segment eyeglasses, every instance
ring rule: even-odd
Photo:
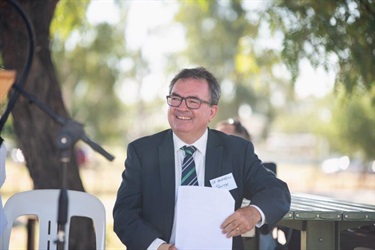
[[[179,107],[184,99],[185,101],[186,106],[190,109],[199,109],[202,103],[205,103],[211,106],[212,105],[211,103],[200,99],[195,97],[183,97],[175,95],[168,95],[166,97],[168,105],[172,107]]]

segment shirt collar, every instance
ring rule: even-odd
[[[203,135],[196,141],[192,144],[190,144],[194,146],[204,155],[205,155],[208,136],[208,129],[206,129]],[[179,149],[187,144],[180,139],[175,133],[173,133],[173,137],[174,147],[175,152],[177,152]]]

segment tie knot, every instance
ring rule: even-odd
[[[184,151],[186,156],[187,154],[192,155],[196,150],[197,149],[193,146],[183,146],[182,148]]]

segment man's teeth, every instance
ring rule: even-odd
[[[189,117],[177,116],[178,119],[185,120],[189,120],[192,118]]]

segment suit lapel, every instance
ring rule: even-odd
[[[172,133],[170,129],[167,133],[163,142],[158,148],[159,161],[160,173],[161,186],[162,190],[162,203],[164,207],[164,215],[165,227],[166,231],[172,229],[173,223],[175,203],[175,171],[174,148],[173,144]],[[170,237],[170,233],[169,231],[167,237]]]
[[[221,167],[223,147],[219,144],[217,139],[214,133],[212,133],[209,128],[208,133],[208,137],[206,153],[205,172],[205,186],[211,187],[210,180],[211,180],[220,176],[221,172]]]

